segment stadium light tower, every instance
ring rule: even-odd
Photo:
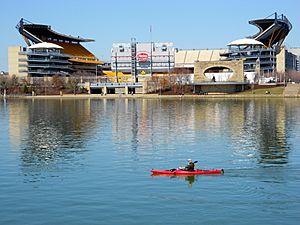
[[[98,65],[96,63],[96,69],[95,67],[96,72],[95,70],[96,74],[96,83],[98,79],[98,74],[97,67]]]
[[[153,70],[152,65],[153,58],[152,57],[153,49],[152,51],[153,46],[152,35],[152,25],[150,25],[150,74],[151,78],[153,74],[152,68]]]
[[[118,56],[116,51],[115,56],[115,71],[116,75],[115,73],[116,79],[116,83],[118,83],[118,59],[117,58]]]

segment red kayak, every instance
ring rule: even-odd
[[[155,176],[158,175],[172,175],[170,176],[179,175],[198,175],[215,174],[223,174],[224,172],[224,170],[223,169],[219,170],[196,170],[192,171],[180,170],[177,169],[173,170],[152,170],[150,171],[154,174],[151,174]]]

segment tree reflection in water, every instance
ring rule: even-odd
[[[170,176],[169,175],[170,179],[176,179],[181,180],[187,182],[189,188],[192,188],[194,181],[195,183],[198,179],[196,178],[200,175],[196,175],[184,176],[177,175],[175,176]]]

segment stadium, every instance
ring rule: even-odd
[[[283,78],[278,76],[279,73],[284,73],[289,69],[297,70],[297,57],[287,51],[283,43],[286,37],[291,30],[292,26],[288,19],[283,15],[278,16],[276,12],[268,17],[263,19],[250,20],[249,23],[258,27],[259,31],[257,34],[228,43],[228,49],[212,50],[194,50],[190,51],[184,50],[178,52],[175,57],[176,58],[175,65],[192,69],[194,76],[193,82],[196,92],[231,92],[242,91],[250,83],[264,83],[266,78],[271,79],[274,83],[281,82]]]
[[[175,77],[175,84],[193,85],[193,93],[212,92],[235,92],[244,90],[247,85],[255,83],[264,83],[268,81],[279,83],[286,79],[281,75],[290,70],[299,70],[299,53],[295,55],[282,44],[292,28],[292,25],[286,16],[275,13],[263,19],[250,20],[249,24],[256,26],[259,30],[256,34],[240,39],[229,42],[227,48],[219,49],[191,50],[175,48],[172,42],[138,42],[133,38],[131,42],[113,43],[112,45],[110,62],[103,63],[81,44],[95,41],[91,39],[62,34],[54,30],[48,25],[32,23],[22,18],[17,25],[16,28],[27,44],[27,48],[19,47],[9,48],[9,73],[26,77],[50,77],[55,75],[66,76],[79,75],[92,83],[84,86],[92,93],[138,93],[135,91],[146,93],[148,88],[155,92],[159,85],[155,84],[150,87],[154,78]]]
[[[34,45],[39,45],[45,49],[51,49],[48,51],[44,51],[44,55],[47,52],[52,52],[52,53],[58,49],[61,49],[61,54],[54,61],[56,63],[49,63],[49,59],[52,58],[50,53],[47,58],[41,58],[31,57],[35,52],[23,53],[28,55],[28,69],[29,75],[34,76],[43,76],[43,74],[53,75],[56,74],[60,74],[60,70],[63,74],[67,74],[80,73],[86,75],[95,75],[96,70],[99,74],[101,70],[97,71],[96,67],[102,63],[98,58],[84,47],[83,47],[81,43],[91,42],[95,41],[92,39],[82,38],[69,35],[62,34],[55,31],[49,25],[37,24],[32,23],[22,18],[19,22],[16,27],[17,29],[24,39],[29,49],[37,49]],[[57,63],[62,63],[69,68],[62,70],[52,69],[58,67]],[[32,64],[39,69],[40,73],[31,73],[29,70],[33,68]],[[66,64],[66,62],[62,62],[60,61],[67,58],[69,63],[70,64]],[[41,45],[41,43],[49,43],[51,44]],[[32,58],[36,58],[33,63]],[[50,45],[53,48],[49,48]],[[41,50],[42,48],[38,48]]]

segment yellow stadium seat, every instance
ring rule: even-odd
[[[63,47],[63,52],[66,54],[73,56],[74,58],[71,59],[71,61],[74,61],[86,63],[94,63],[98,64],[101,63],[94,55],[81,45],[76,43],[72,43],[58,42],[52,41],[52,43],[54,43],[62,47]]]

